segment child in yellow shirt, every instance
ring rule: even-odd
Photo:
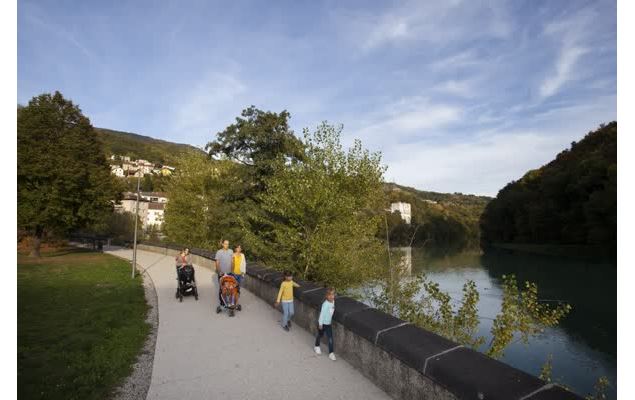
[[[282,324],[283,329],[288,332],[291,326],[291,319],[294,314],[293,291],[293,287],[301,287],[297,283],[293,282],[293,277],[291,272],[287,270],[288,271],[284,271],[284,280],[281,284],[277,299],[274,305],[277,307],[282,300],[282,309],[283,313]]]

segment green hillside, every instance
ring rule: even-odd
[[[491,198],[485,196],[467,195],[459,193],[443,193],[423,191],[393,183],[387,183],[384,188],[387,200],[386,207],[395,202],[405,202],[410,203],[412,217],[410,226],[403,222],[399,213],[387,214],[391,245],[396,246],[406,246],[412,242],[413,246],[429,245],[438,247],[458,249],[468,247],[476,247],[479,242],[479,220],[482,213]],[[386,233],[384,225],[380,227],[380,236],[385,238]]]
[[[407,245],[412,241],[413,246],[430,245],[451,248],[460,248],[479,245],[479,219],[486,205],[492,198],[481,196],[423,191],[393,183],[385,183],[384,190],[386,197],[386,208],[390,208],[390,203],[402,201],[411,204],[412,221],[410,225],[404,223],[397,213],[387,215],[391,244],[396,246]],[[189,150],[203,151],[191,145],[174,143],[136,134],[100,128],[95,128],[104,143],[106,153],[144,159],[157,163],[171,163],[176,155]],[[167,178],[146,176],[142,182],[142,190],[164,190]],[[134,190],[136,186],[136,179],[125,179],[126,190]],[[385,238],[385,223],[379,226],[378,237]]]
[[[547,245],[588,246],[611,250],[616,248],[617,202],[617,122],[611,122],[588,134],[579,142],[573,142],[571,148],[564,150],[551,162],[537,169],[529,171],[520,179],[505,186],[487,207],[481,222],[483,248],[503,243],[517,245]]]
[[[144,159],[156,163],[171,163],[180,154],[187,151],[203,151],[195,147],[187,144],[180,144],[132,133],[124,132],[101,128],[95,128],[104,145],[105,150],[107,155],[115,154],[123,156],[128,156],[134,159]]]

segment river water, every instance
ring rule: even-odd
[[[582,396],[592,393],[595,382],[601,376],[609,377],[611,385],[607,393],[610,399],[616,398],[616,326],[617,320],[616,297],[616,265],[611,262],[583,261],[507,251],[494,251],[483,254],[479,250],[465,251],[451,254],[420,248],[393,249],[413,274],[425,273],[429,279],[438,283],[443,290],[449,292],[453,299],[460,300],[464,283],[468,280],[474,280],[481,296],[478,307],[480,319],[479,335],[485,336],[489,343],[492,321],[500,310],[502,294],[500,283],[503,275],[515,274],[519,282],[530,281],[538,285],[539,299],[546,301],[564,301],[574,307],[557,328],[548,329],[526,345],[521,342],[510,345],[501,360],[511,365],[534,375],[539,375],[541,367],[550,354],[553,359],[552,377],[555,382],[566,385]]]

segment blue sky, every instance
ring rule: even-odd
[[[251,104],[268,111],[290,110],[292,127],[299,135],[304,127],[314,128],[321,120],[343,124],[345,144],[358,137],[369,149],[381,151],[388,168],[385,179],[426,190],[494,195],[508,182],[554,158],[557,153],[601,123],[616,120],[616,1],[415,1],[411,2],[205,1],[18,1],[18,103],[25,104],[38,93],[58,90],[79,105],[95,126],[133,132],[173,141],[204,145]]]

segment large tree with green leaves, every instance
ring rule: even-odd
[[[47,232],[64,234],[76,229],[104,224],[113,208],[112,201],[118,196],[102,146],[88,118],[84,116],[78,106],[63,97],[60,92],[53,94],[42,94],[30,100],[27,106],[18,108],[17,123],[17,144],[18,220],[19,227],[34,233],[35,239],[31,255],[39,257],[39,249],[42,238]]]
[[[241,116],[236,118],[236,122],[217,134],[217,139],[207,144],[206,149],[211,157],[222,157],[233,161],[244,167],[235,171],[241,173],[240,181],[243,184],[234,191],[227,200],[240,200],[244,199],[257,200],[259,194],[266,190],[266,181],[286,162],[301,159],[304,147],[289,126],[290,113],[285,110],[279,113],[259,110],[254,105],[242,111]]]
[[[267,190],[259,196],[260,207],[257,214],[247,218],[241,218],[245,231],[247,242],[266,264],[281,269],[291,269],[302,278],[321,281],[340,289],[359,286],[372,276],[377,260],[384,252],[381,242],[374,236],[383,201],[382,185],[384,168],[381,164],[380,154],[365,151],[358,140],[348,151],[343,151],[340,141],[341,127],[337,128],[323,122],[312,135],[305,130],[305,149],[303,158],[293,160],[266,181]],[[267,228],[258,230],[257,235],[250,227],[251,220]]]
[[[224,195],[231,185],[237,184],[232,175],[234,168],[233,162],[226,160],[211,160],[203,154],[196,152],[189,152],[181,157],[177,164],[176,174],[168,182],[167,191],[170,201],[166,204],[165,219],[163,230],[170,241],[194,247],[209,248],[215,248],[221,237],[235,237],[235,231],[239,229],[237,223],[232,224],[231,204],[223,200]]]

